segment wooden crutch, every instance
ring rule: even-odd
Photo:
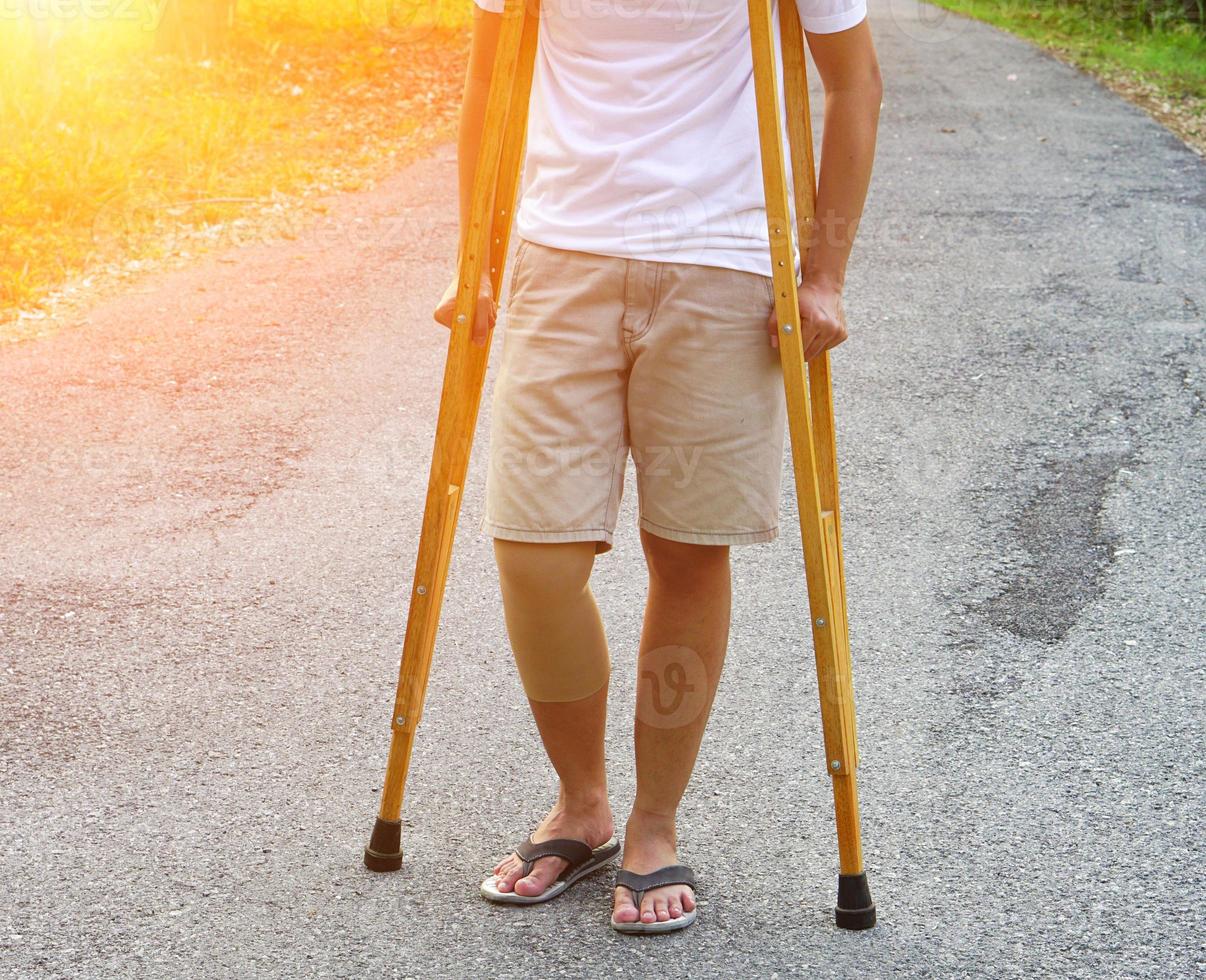
[[[506,0],[474,185],[470,223],[459,271],[459,289],[440,406],[432,466],[392,723],[392,739],[380,809],[364,861],[373,871],[397,871],[402,861],[400,812],[410,753],[423,704],[442,596],[489,350],[470,344],[482,259],[488,251],[495,297],[499,295],[522,154],[538,26],[539,0]],[[856,930],[874,925],[875,913],[862,867],[855,774],[857,758],[838,515],[832,398],[827,354],[808,365],[815,402],[810,408],[803,356],[778,108],[769,0],[749,0],[760,136],[785,387],[813,626],[828,770],[833,778],[841,862],[837,923]],[[786,100],[801,243],[814,211],[815,189],[802,34],[794,2],[781,4]]]
[[[473,184],[470,217],[459,262],[458,286],[436,430],[434,449],[391,725],[392,736],[379,812],[364,857],[365,866],[374,871],[394,871],[402,866],[401,808],[411,752],[423,707],[440,611],[488,359],[489,342],[478,348],[471,341],[481,271],[488,259],[494,297],[499,297],[525,140],[530,92],[539,26],[539,0],[506,0],[490,85],[485,120]]]
[[[875,925],[876,915],[863,864],[856,774],[858,758],[841,541],[832,386],[828,352],[804,362],[786,174],[782,146],[770,0],[748,0],[763,174],[779,340],[821,708],[826,770],[832,779],[840,863],[836,923],[846,929],[866,929]],[[816,201],[816,181],[802,28],[794,0],[780,0],[779,9],[784,95],[800,249],[809,242]]]

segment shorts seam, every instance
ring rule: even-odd
[[[485,526],[524,533],[551,534],[584,533],[612,533],[607,527],[557,528],[548,528],[544,529],[506,525],[493,521],[487,520],[483,522]]]
[[[718,536],[761,535],[770,533],[778,528],[777,524],[763,530],[749,531],[703,531],[674,527],[662,524],[642,515],[638,521],[648,525],[681,534],[706,535]]]
[[[612,504],[615,482],[615,476],[619,458],[619,453],[624,437],[627,415],[627,385],[625,391],[625,396],[616,445],[613,451],[613,463],[611,473],[609,477],[609,486],[605,504],[604,521],[606,524],[608,513]],[[627,451],[624,458],[627,464]]]
[[[621,347],[624,352],[629,363],[633,362],[635,355],[631,347],[629,331],[627,325],[628,316],[630,305],[630,280],[632,260],[625,260],[623,288],[623,302],[620,320],[620,334],[619,338]]]
[[[662,290],[662,282],[664,271],[664,263],[656,262],[655,267],[655,278],[647,320],[639,333],[635,333],[626,339],[630,346],[644,338],[652,329],[656,316]]]

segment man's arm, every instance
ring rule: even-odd
[[[463,251],[471,205],[474,176],[483,132],[491,79],[502,18],[500,14],[488,12],[474,5],[470,53],[464,88],[458,133],[458,175],[460,232],[458,254]]]
[[[499,13],[488,12],[474,5],[469,62],[465,82],[458,131],[458,181],[459,227],[457,258],[458,275],[469,222],[475,173],[481,143],[491,79],[502,19]],[[482,273],[472,340],[479,345],[484,344],[489,329],[493,326],[496,311],[488,267]],[[434,312],[435,319],[447,327],[451,325],[459,281],[455,276]]]
[[[882,93],[882,82],[867,20],[852,28],[833,34],[807,34],[809,48],[825,88],[824,124],[816,212],[816,219],[803,278],[814,282],[827,281],[840,290],[844,284],[846,267],[870,182]]]
[[[807,249],[799,295],[804,356],[807,361],[843,342],[848,337],[842,298],[846,268],[867,193],[874,156],[883,83],[866,18],[854,27],[834,33],[806,33],[809,48],[825,88],[824,122],[815,220],[809,240],[800,244]],[[778,346],[778,326],[773,311],[767,325],[772,346]]]

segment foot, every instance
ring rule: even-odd
[[[648,874],[666,866],[677,864],[675,819],[634,811],[626,823],[622,867],[638,874]],[[649,890],[643,894],[639,910],[634,903],[632,891],[624,887],[616,887],[614,894],[613,919],[618,922],[641,922],[650,923],[680,918],[695,908],[695,894],[688,885],[675,884]]]
[[[605,794],[596,801],[572,804],[559,800],[530,836],[535,843],[557,838],[566,838],[583,841],[594,849],[610,840],[614,832],[613,818]],[[525,897],[539,896],[559,877],[568,864],[564,859],[552,856],[539,858],[533,863],[531,873],[523,877],[523,862],[512,852],[494,867],[493,872],[496,877],[495,887],[501,892],[512,892]]]

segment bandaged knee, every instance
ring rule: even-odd
[[[594,542],[567,544],[536,544],[495,540],[508,635],[522,684],[529,700],[544,702],[566,702],[580,700],[595,694],[608,683],[610,663],[602,621],[588,583],[594,555]]]

